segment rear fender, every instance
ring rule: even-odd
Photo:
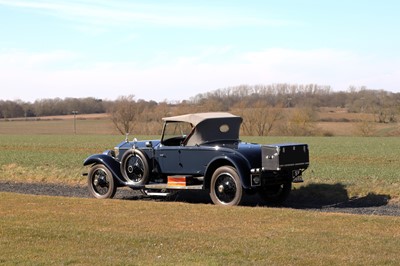
[[[219,167],[226,165],[230,165],[234,167],[238,173],[241,180],[242,186],[243,188],[247,189],[251,188],[250,173],[250,165],[247,160],[243,157],[239,156],[235,154],[234,155],[230,154],[230,156],[223,156],[214,158],[209,164],[206,171],[205,176],[206,180],[205,181],[205,187],[209,189],[211,178],[215,170]]]
[[[111,156],[107,154],[97,154],[89,156],[86,160],[85,158],[83,165],[86,166],[96,164],[102,164],[109,169],[112,174],[116,180],[121,184],[119,185],[126,185],[126,184],[125,180],[124,182],[122,176],[120,169],[120,163],[116,159]]]

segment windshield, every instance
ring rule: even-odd
[[[177,146],[181,145],[183,140],[190,134],[193,128],[191,124],[186,122],[167,122],[164,127],[163,137],[162,138],[162,142],[164,145],[173,146]]]

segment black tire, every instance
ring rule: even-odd
[[[109,198],[113,198],[115,194],[117,189],[114,178],[112,174],[107,167],[101,164],[97,164],[92,166],[88,174],[88,187],[89,191],[95,198],[104,199]]]
[[[149,178],[149,166],[148,161],[145,155],[139,150],[132,149],[126,152],[123,156],[121,162],[121,172],[123,176],[127,182],[136,186],[142,186],[146,184]]]
[[[234,206],[239,205],[242,199],[243,189],[241,183],[240,178],[235,168],[228,166],[223,166],[216,169],[211,178],[210,189],[210,195],[211,199],[215,205],[230,206]]]
[[[267,204],[281,205],[288,197],[291,191],[292,187],[292,183],[290,182],[286,182],[286,183],[274,185],[263,185],[260,189],[258,193],[261,199]]]

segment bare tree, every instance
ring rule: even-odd
[[[109,111],[111,119],[115,126],[118,131],[122,134],[127,134],[131,133],[134,127],[135,121],[140,114],[140,109],[138,103],[134,99],[134,95],[130,95],[128,96],[120,96],[110,107]]]
[[[356,124],[356,133],[360,134],[362,136],[372,136],[373,134],[376,130],[376,126],[374,122],[369,120],[367,115],[362,116],[362,120]]]
[[[244,120],[242,124],[242,127],[245,135],[250,135],[265,136],[269,135],[276,123],[281,117],[282,108],[268,106],[266,102],[260,100],[254,103],[253,107],[243,108],[245,104],[243,103],[236,106],[240,111],[236,112],[242,116]]]
[[[263,105],[261,101],[256,104],[255,113],[253,113],[254,118],[255,116],[257,126],[256,127],[256,132],[258,136],[265,136],[269,135],[276,123],[282,116],[282,109],[279,107],[271,107]]]
[[[307,136],[314,135],[316,130],[314,122],[315,120],[315,111],[311,108],[300,108],[296,109],[292,109],[286,112],[286,118],[284,122],[280,127],[280,134],[286,135],[297,136]]]
[[[382,90],[378,92],[377,99],[378,99],[378,103],[374,108],[374,113],[377,118],[378,123],[393,123],[397,121],[396,119],[397,109],[398,103],[397,103],[393,93],[387,92]]]
[[[5,118],[22,117],[24,116],[24,112],[22,107],[17,103],[12,101],[0,101],[0,118]]]

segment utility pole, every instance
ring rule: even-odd
[[[76,134],[76,116],[78,113],[78,111],[74,110],[75,111],[72,111],[73,116],[74,114],[74,134]]]

